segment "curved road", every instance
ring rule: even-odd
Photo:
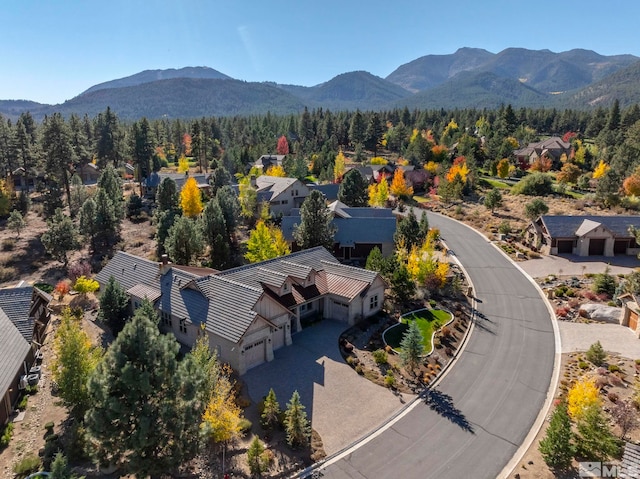
[[[555,340],[549,311],[535,286],[506,258],[489,243],[486,238],[465,225],[435,213],[429,213],[430,226],[439,227],[444,241],[460,260],[474,285],[478,314],[472,334],[456,365],[424,400],[384,432],[320,471],[321,477],[334,479],[351,478],[439,478],[496,478],[514,455],[530,430],[545,401],[552,376],[555,352]]]

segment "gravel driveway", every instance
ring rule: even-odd
[[[365,434],[377,428],[403,406],[400,398],[387,389],[376,385],[355,373],[344,361],[338,349],[338,338],[347,327],[345,323],[331,320],[324,320],[293,336],[293,345],[276,350],[274,360],[249,370],[242,378],[254,403],[260,402],[272,387],[283,410],[294,390],[298,391],[314,428],[322,438],[325,451],[329,455],[340,450]],[[404,395],[402,401],[409,402],[414,396]]]

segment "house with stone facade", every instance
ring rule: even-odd
[[[345,326],[351,325],[380,311],[383,306],[385,283],[377,273],[341,264],[324,248],[318,247],[270,260],[222,271],[207,270],[174,265],[165,260],[159,263],[119,251],[96,277],[102,289],[112,276],[127,291],[133,311],[146,299],[151,301],[158,312],[162,331],[173,334],[180,343],[189,349],[201,335],[207,336],[211,349],[217,351],[221,360],[227,363],[240,374],[244,374],[248,369],[273,359],[275,350],[292,344],[295,335],[307,322],[329,319],[344,321]]]

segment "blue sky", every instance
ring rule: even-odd
[[[384,78],[401,65],[428,54],[449,54],[464,46],[483,48],[495,53],[509,47],[563,51],[575,48],[590,49],[606,55],[628,53],[640,56],[640,2],[629,0],[534,1],[526,0],[451,1],[309,0],[111,0],[105,1],[83,0],[8,0],[0,8],[2,39],[0,46],[0,99],[27,99],[44,103],[60,103],[75,96],[93,85],[149,69],[180,68],[186,66],[208,66],[237,79],[249,81],[266,81],[311,86],[327,81],[341,73],[362,69]]]

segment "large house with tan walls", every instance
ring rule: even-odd
[[[384,301],[385,283],[377,273],[341,264],[324,247],[317,247],[274,259],[222,271],[173,265],[165,260],[159,263],[119,251],[96,277],[102,289],[112,276],[127,291],[133,311],[146,299],[152,302],[159,313],[161,330],[173,333],[178,341],[186,347],[191,347],[201,335],[207,335],[211,349],[217,351],[221,360],[228,363],[240,374],[255,366],[272,360],[274,351],[291,344],[295,333],[301,330],[305,320],[335,319],[351,325],[380,311]]]

